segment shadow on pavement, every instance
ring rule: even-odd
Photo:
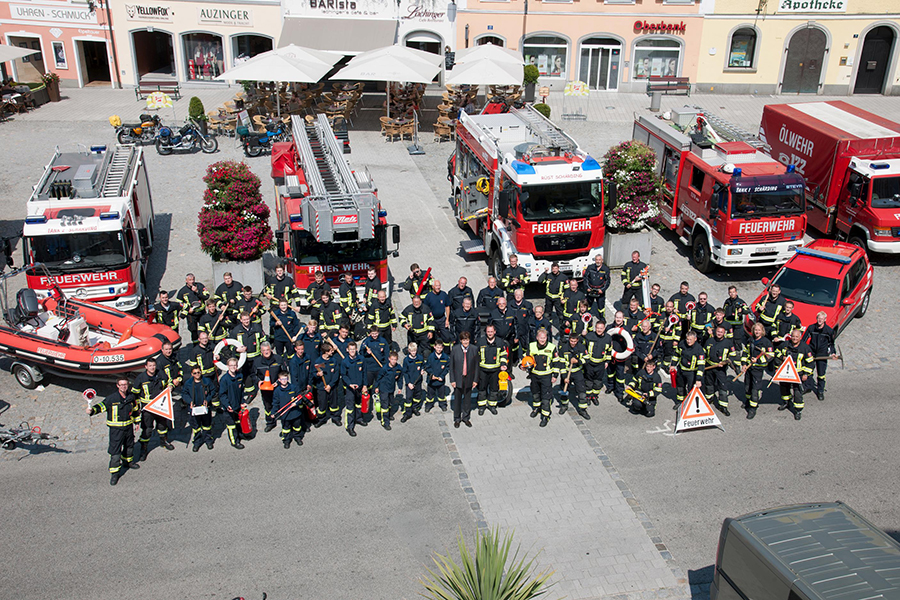
[[[714,570],[714,565],[710,565],[700,569],[688,570],[688,579],[691,590],[691,596],[693,600],[699,600],[709,598],[709,588],[713,578]]]

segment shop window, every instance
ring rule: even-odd
[[[502,38],[495,36],[490,35],[486,35],[476,39],[474,43],[478,46],[483,45],[490,44],[501,47],[505,47],[505,42]]]
[[[223,41],[221,36],[204,33],[193,33],[183,35],[184,53],[186,60],[186,74],[188,80],[212,80],[223,72],[224,62]]]
[[[537,66],[541,76],[560,77],[565,77],[568,46],[568,42],[562,38],[550,35],[532,36],[525,39],[523,46],[524,57],[527,64],[533,64]]]
[[[742,28],[735,31],[732,35],[729,47],[728,68],[755,68],[754,57],[756,47],[757,35],[756,30],[749,28]]]
[[[675,77],[679,76],[679,69],[681,50],[681,45],[677,40],[665,39],[640,39],[634,47],[633,58],[633,79],[645,79],[651,76]]]
[[[248,35],[238,35],[233,37],[233,47],[234,65],[237,65],[259,54],[273,50],[273,43],[271,38],[263,36],[246,34]]]

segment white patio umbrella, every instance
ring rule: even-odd
[[[443,56],[400,45],[392,45],[365,52],[359,54],[349,61],[347,66],[358,64],[374,60],[387,60],[398,59],[405,62],[420,63],[430,66],[440,66],[443,62]]]
[[[523,80],[523,64],[501,63],[487,59],[483,59],[460,64],[449,73],[446,83],[450,85],[521,85]]]
[[[41,52],[37,50],[22,48],[6,44],[0,44],[0,63],[6,62]]]
[[[485,59],[500,63],[505,63],[523,65],[524,59],[521,53],[499,46],[491,44],[486,44],[458,51],[456,54],[456,63],[461,65],[471,62]]]

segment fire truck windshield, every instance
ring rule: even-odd
[[[573,182],[544,185],[526,186],[522,188],[522,192],[528,192],[527,200],[521,203],[521,211],[525,220],[530,221],[563,220],[569,219],[594,217],[600,214],[601,206],[601,194],[599,182]]]
[[[292,251],[295,263],[299,265],[322,265],[348,263],[359,263],[380,261],[386,258],[385,228],[381,226],[377,226],[374,239],[357,242],[339,243],[319,243],[306,231],[292,231],[293,246]]]
[[[881,177],[872,179],[872,195],[871,204],[872,208],[896,208],[900,207],[900,177],[895,176],[893,177]]]
[[[804,204],[803,194],[805,186],[803,179],[798,175],[788,175],[779,176],[767,176],[734,178],[731,183],[732,217],[754,217],[803,214]]]
[[[106,232],[78,233],[59,235],[36,236],[27,239],[27,250],[34,262],[40,262],[51,268],[63,270],[74,270],[98,266],[109,267],[126,263],[127,255],[121,230]]]

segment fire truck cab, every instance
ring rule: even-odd
[[[110,149],[105,146],[79,147],[76,151],[64,152],[57,148],[28,201],[23,231],[24,250],[26,264],[42,263],[56,284],[68,295],[126,311],[137,309],[145,295],[146,263],[152,250],[154,217],[151,191],[141,147],[118,145]],[[27,284],[41,296],[50,295],[50,283],[44,272],[28,271]]]
[[[384,290],[390,295],[387,254],[397,256],[400,237],[398,225],[389,225],[377,195],[377,189],[368,171],[352,170],[343,155],[342,143],[337,140],[325,114],[309,122],[299,115],[292,118],[293,142],[275,143],[272,153],[272,176],[275,182],[277,219],[276,244],[278,255],[289,260],[289,269],[301,294],[301,305],[308,306],[305,290],[314,280],[315,272],[323,271],[328,282],[336,291],[341,273],[352,272],[358,292],[367,284],[367,269],[374,266]]]
[[[679,240],[690,248],[693,265],[701,272],[710,272],[718,265],[726,267],[758,267],[784,264],[802,243],[806,225],[803,176],[759,150],[762,144],[750,135],[710,115],[686,107],[681,111],[673,111],[676,120],[638,116],[634,124],[633,139],[649,145],[656,153],[656,173],[663,178],[663,192],[660,198],[660,210],[667,226],[679,235]]]
[[[602,169],[599,163],[579,147],[569,135],[530,106],[504,113],[473,115],[461,113],[457,131],[457,147],[448,164],[448,176],[452,185],[452,204],[460,228],[470,228],[479,239],[462,241],[462,248],[468,254],[487,254],[490,274],[497,276],[507,264],[510,255],[517,254],[532,281],[549,270],[552,262],[559,262],[561,271],[580,277],[596,254],[602,254],[604,234]]]

